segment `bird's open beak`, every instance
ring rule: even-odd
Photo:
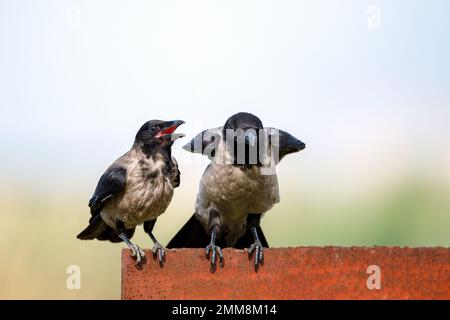
[[[180,120],[175,120],[173,121],[168,121],[163,124],[162,129],[154,136],[157,138],[165,137],[166,136],[170,136],[172,141],[185,136],[184,134],[180,133],[174,133],[177,128],[181,125],[185,123],[184,121]]]

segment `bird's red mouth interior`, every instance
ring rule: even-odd
[[[161,137],[165,135],[169,135],[173,133],[177,128],[178,126],[174,124],[175,125],[168,126],[170,127],[165,128],[158,132],[159,133],[155,136],[158,138]]]

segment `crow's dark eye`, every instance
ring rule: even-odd
[[[157,126],[153,126],[149,129],[153,132],[160,130],[159,129],[159,127]]]

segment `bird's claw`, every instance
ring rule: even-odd
[[[255,272],[257,272],[260,265],[262,266],[264,262],[263,246],[262,246],[261,242],[257,240],[252,244],[248,250],[248,256],[250,260],[254,254],[254,264]]]
[[[139,247],[138,246],[133,244],[130,248],[131,250],[130,255],[136,262],[135,266],[138,270],[142,270],[143,268],[143,264],[147,263],[146,262],[146,259],[144,251]]]
[[[165,249],[160,243],[156,242],[155,242],[153,247],[152,249],[153,257],[154,259],[158,258],[159,264],[161,268],[162,268],[165,261]]]
[[[215,272],[217,265],[217,255],[219,258],[219,263],[220,267],[224,267],[224,259],[222,251],[220,247],[215,245],[216,244],[211,243],[205,248],[205,252],[207,257],[210,261],[211,266],[210,270],[213,274]]]

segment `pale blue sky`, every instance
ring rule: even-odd
[[[135,133],[142,123],[153,118],[186,120],[183,130],[190,138],[200,130],[221,125],[228,116],[238,111],[250,111],[260,116],[265,125],[280,127],[307,142],[307,150],[288,159],[280,174],[294,180],[299,179],[318,189],[335,181],[350,185],[384,182],[412,172],[435,174],[450,180],[450,3],[446,1],[210,1],[48,1],[0,0],[0,134],[1,156],[0,174],[4,183],[29,184],[51,188],[69,182],[68,188],[92,189],[95,181],[110,162],[130,147]],[[367,9],[371,3],[380,7],[381,30],[371,30],[366,27]],[[191,163],[192,158],[180,154],[182,168],[201,171],[202,167]],[[175,147],[175,154],[181,153],[179,142]]]

